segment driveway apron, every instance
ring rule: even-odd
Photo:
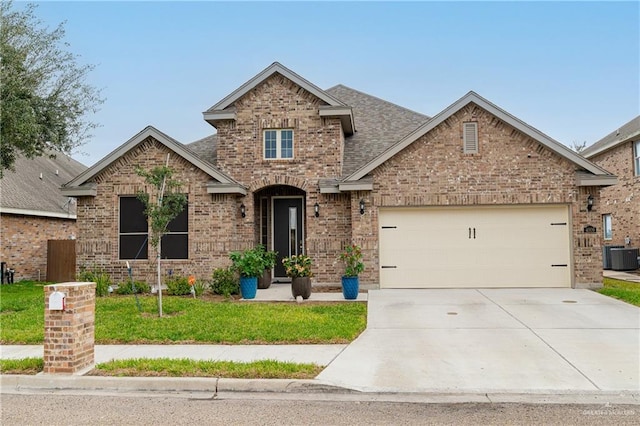
[[[317,378],[325,383],[368,392],[522,392],[603,391],[640,391],[640,309],[589,290],[566,289],[383,289],[369,291],[367,329],[338,355]]]

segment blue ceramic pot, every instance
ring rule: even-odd
[[[359,276],[352,277],[348,277],[344,276],[342,278],[342,290],[344,298],[348,300],[352,300],[357,299],[359,290]]]
[[[254,299],[256,295],[257,289],[257,277],[244,277],[240,276],[240,286],[241,294],[243,299]]]

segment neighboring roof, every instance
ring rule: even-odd
[[[471,91],[396,143],[390,146],[382,153],[347,176],[343,181],[354,181],[360,179],[391,158],[399,152],[443,122],[462,108],[471,103],[475,104],[521,132],[534,139],[552,151],[570,161],[585,170],[606,180],[610,179],[615,184],[615,177],[603,169],[587,160],[570,149],[512,115],[475,93]]]
[[[416,112],[378,98],[342,85],[337,85],[325,91],[353,108],[354,120],[357,124],[357,132],[345,139],[343,167],[343,176],[347,176],[377,157],[388,148],[410,132],[429,120],[428,116]]]
[[[630,141],[635,138],[640,138],[640,116],[638,116],[633,119],[616,130],[607,135],[582,151],[582,155],[587,158],[591,158],[603,152],[613,148],[619,145]]]
[[[214,124],[216,120],[226,119],[235,119],[235,110],[231,108],[236,101],[273,75],[277,73],[293,82],[326,103],[326,106],[320,106],[320,115],[329,117],[334,116],[341,119],[345,133],[352,134],[355,130],[353,117],[350,107],[333,96],[276,61],[268,67],[227,96],[203,113],[205,121]]]
[[[233,193],[246,194],[246,188],[219,170],[213,165],[199,156],[186,146],[151,126],[147,126],[143,130],[88,169],[63,186],[62,192],[68,195],[79,196],[96,196],[95,186],[90,182],[93,178],[107,168],[113,163],[146,139],[151,137],[194,165],[216,180],[207,186],[209,191],[213,193]]]
[[[62,218],[76,218],[76,206],[74,201],[60,193],[59,188],[66,182],[86,170],[86,166],[66,155],[61,153],[56,153],[54,159],[47,155],[31,159],[21,156],[16,159],[14,171],[6,170],[0,180],[0,212],[7,213]]]

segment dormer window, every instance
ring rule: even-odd
[[[264,159],[293,159],[293,130],[289,129],[276,129],[274,130],[264,130]]]

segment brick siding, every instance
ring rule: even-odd
[[[15,269],[15,280],[45,280],[47,275],[47,240],[63,240],[77,236],[76,219],[53,218],[8,214],[2,214],[0,220],[1,224],[0,239],[0,258],[3,262],[7,262],[7,267]]]
[[[95,283],[63,283],[44,287],[45,306],[44,319],[44,366],[43,373],[48,374],[73,374],[91,366],[94,362],[95,324]],[[64,310],[50,310],[49,297],[56,290],[66,295]]]
[[[613,239],[602,242],[608,245],[623,245],[627,236],[631,238],[631,246],[636,247],[640,246],[640,176],[635,176],[633,158],[633,145],[630,141],[595,156],[591,160],[618,177],[618,183],[614,186],[603,188],[601,197],[601,203],[598,209],[600,214],[611,214]],[[604,238],[601,231],[600,236]],[[601,229],[601,223],[598,228]]]

